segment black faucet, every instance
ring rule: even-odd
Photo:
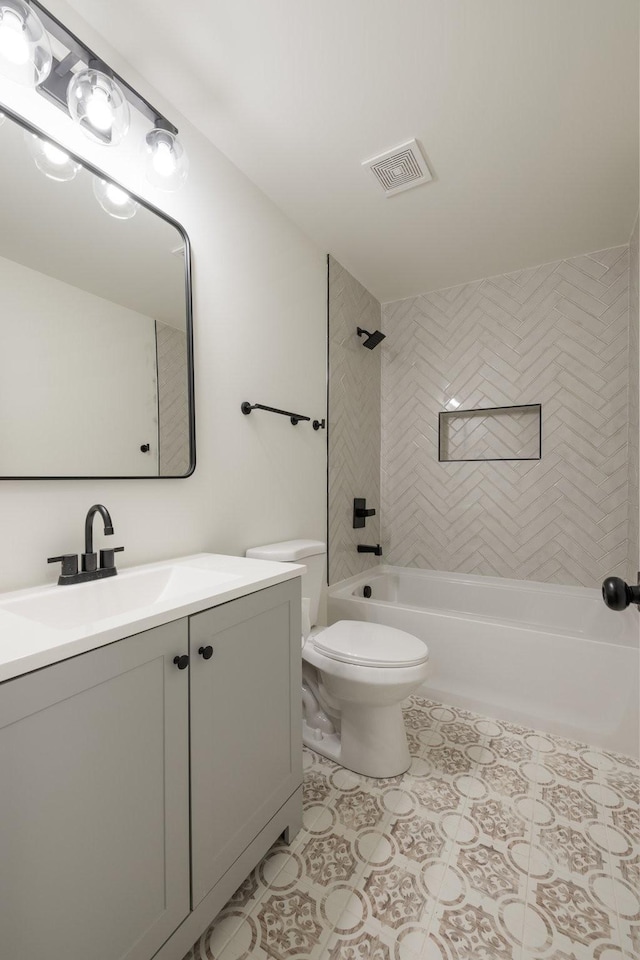
[[[104,523],[104,535],[113,535],[114,531],[112,521],[108,510],[101,504],[93,504],[87,513],[85,521],[85,551],[82,557],[82,571],[90,572],[94,572],[98,569],[97,555],[93,550],[93,521],[96,513],[100,513]]]
[[[357,547],[357,553],[371,553],[377,556],[382,556],[382,548],[380,544],[374,545],[366,545],[359,544]]]
[[[85,521],[85,551],[82,555],[82,564],[80,573],[78,569],[78,556],[70,554],[48,558],[48,562],[61,562],[63,567],[58,581],[59,585],[75,584],[117,575],[117,570],[115,564],[115,553],[123,551],[124,547],[111,548],[100,550],[99,567],[97,555],[93,550],[93,521],[96,513],[100,513],[103,520],[105,535],[113,535],[114,531],[113,524],[108,510],[101,504],[94,504],[88,511]]]

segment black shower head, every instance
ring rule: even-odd
[[[367,339],[363,340],[363,345],[369,349],[372,350],[384,339],[386,335],[379,331],[375,331],[371,333],[359,327],[357,329],[357,333],[359,337],[366,335]]]

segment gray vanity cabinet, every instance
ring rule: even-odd
[[[189,913],[188,754],[188,670],[177,670],[172,658],[187,652],[188,624],[183,619],[103,647],[0,685],[0,957],[66,960],[149,960]]]
[[[258,833],[300,786],[302,777],[300,698],[301,666],[300,579],[283,583],[190,617],[191,728],[192,892],[194,909]]]
[[[300,584],[299,577],[116,642],[0,684],[0,959],[99,960],[179,960],[282,831],[296,833],[301,821]]]

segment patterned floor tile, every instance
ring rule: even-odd
[[[265,896],[249,919],[255,923],[258,940],[257,945],[258,951],[263,950],[266,956],[275,960],[287,960],[293,958],[312,960],[319,956],[332,927],[323,920],[321,901],[306,884],[299,882],[292,889],[281,892],[272,892]]]
[[[304,748],[304,827],[289,847],[280,840],[257,866],[184,960],[495,960],[631,960],[640,958],[640,857],[639,768],[637,760],[412,696],[403,711],[413,762],[405,775],[384,780],[359,776]]]

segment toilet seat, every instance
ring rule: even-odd
[[[418,638],[401,630],[380,624],[361,621],[343,620],[339,621],[312,638],[315,649],[326,657],[337,661],[371,667],[402,667],[418,665],[428,661],[428,650],[426,644]]]

